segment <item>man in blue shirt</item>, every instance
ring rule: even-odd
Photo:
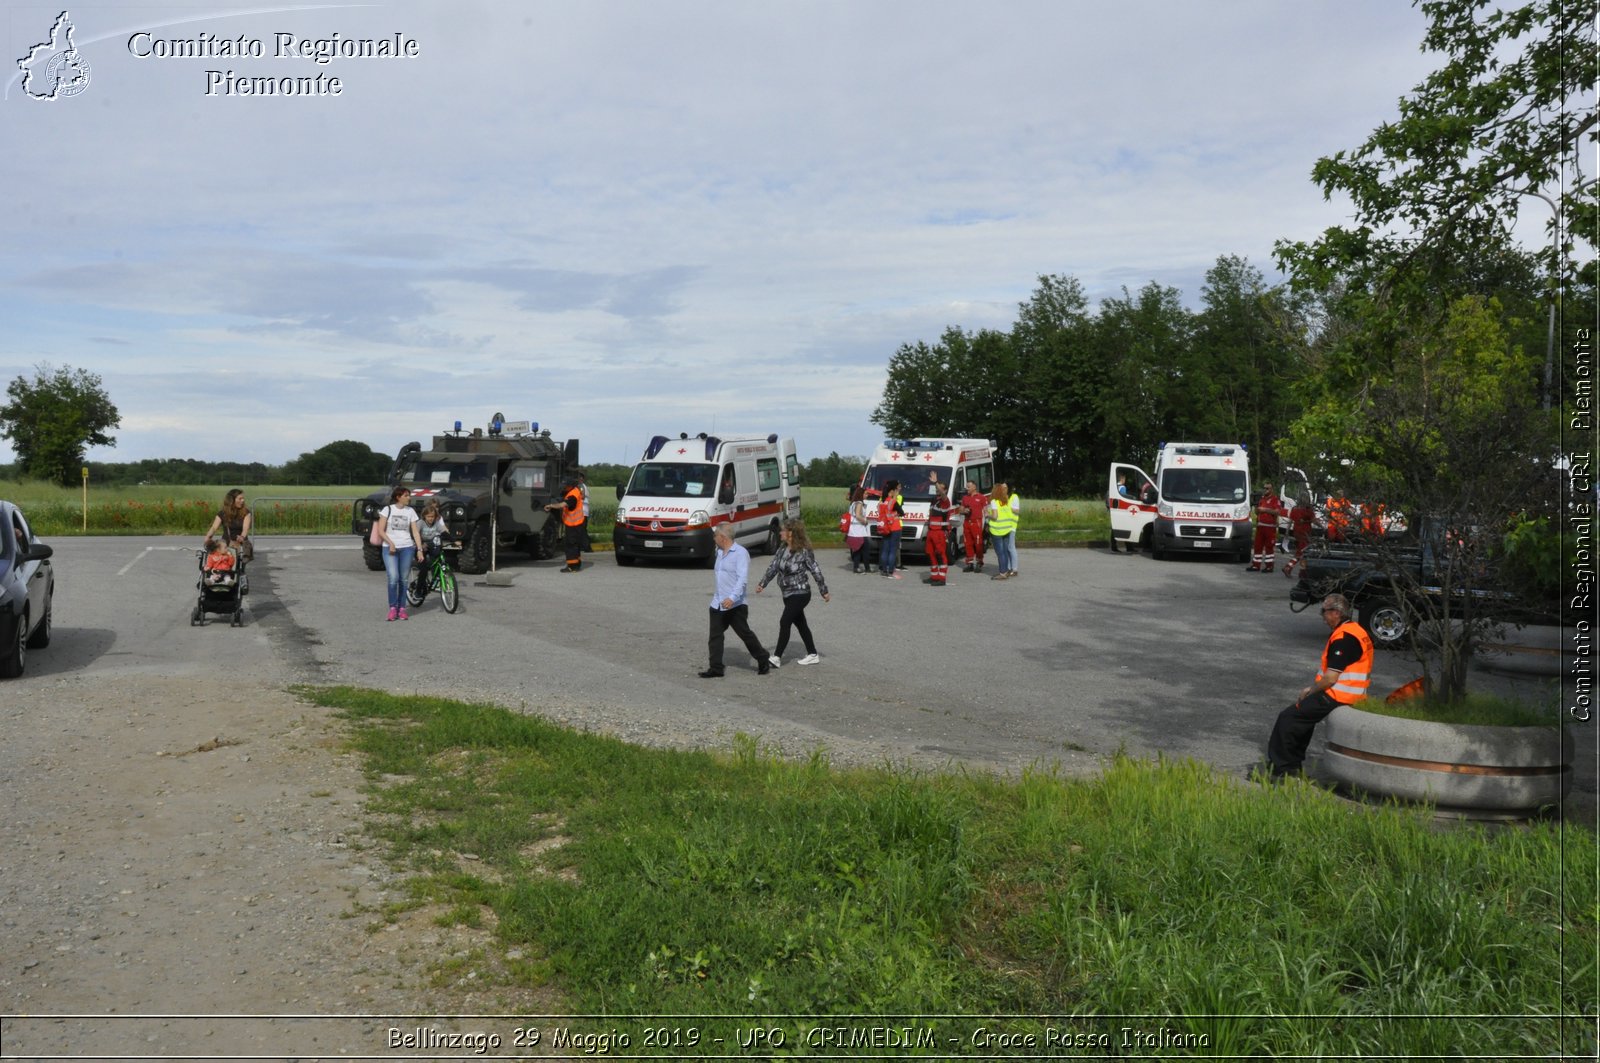
[[[745,548],[734,542],[728,524],[721,524],[713,531],[716,550],[714,594],[710,602],[709,667],[697,674],[702,678],[721,678],[724,674],[723,656],[724,632],[731,626],[756,661],[758,674],[765,675],[770,671],[769,654],[749,628],[746,595],[748,577],[749,555]]]

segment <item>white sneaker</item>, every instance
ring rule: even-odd
[[[797,663],[801,665],[814,665],[820,663],[820,655],[813,653],[800,658]]]
[[[781,659],[775,654],[769,655],[768,662],[774,669],[781,667]]]

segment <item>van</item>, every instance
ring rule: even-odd
[[[654,436],[625,484],[617,487],[618,504],[612,540],[618,565],[631,565],[641,558],[679,558],[711,563],[715,556],[713,529],[722,524],[730,527],[734,540],[753,552],[776,553],[782,520],[800,517],[800,471],[793,439],[772,435],[717,437],[703,432],[696,435]]]
[[[981,493],[988,495],[995,483],[994,444],[988,439],[918,437],[900,440],[887,440],[873,452],[861,481],[862,488],[879,496],[890,479],[900,481],[904,512],[900,555],[925,555],[928,513],[935,498],[933,482],[943,483],[952,501],[959,501],[968,480],[974,482]],[[953,517],[948,541],[951,559],[959,558],[963,552],[962,514],[959,510]],[[876,557],[882,538],[875,524],[871,525],[869,555]]]
[[[1159,444],[1154,477],[1130,463],[1113,462],[1109,470],[1106,502],[1110,517],[1112,550],[1121,544],[1133,549],[1146,545],[1157,560],[1176,552],[1230,553],[1241,562],[1248,562],[1254,533],[1251,517],[1251,493],[1248,453],[1244,444],[1179,442]]]

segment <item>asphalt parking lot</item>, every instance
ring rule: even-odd
[[[808,612],[823,660],[812,668],[792,663],[803,651],[795,638],[785,667],[763,678],[730,634],[726,678],[702,681],[711,572],[681,565],[619,567],[603,552],[579,574],[561,573],[558,563],[503,558],[500,587],[482,577],[462,576],[462,609],[452,616],[430,601],[405,622],[386,623],[383,575],[366,570],[354,538],[262,538],[252,568],[245,627],[230,628],[223,617],[193,628],[195,545],[168,537],[54,539],[58,585],[53,645],[29,657],[27,675],[5,686],[7,697],[47,698],[51,677],[82,669],[98,673],[209,674],[226,669],[278,683],[344,683],[489,701],[653,745],[727,745],[741,733],[791,755],[822,750],[839,763],[964,764],[1015,772],[1029,766],[1088,773],[1119,750],[1140,757],[1194,758],[1240,774],[1259,759],[1273,717],[1313,676],[1326,631],[1315,615],[1289,611],[1286,579],[1210,558],[1161,562],[1100,549],[1023,549],[1016,580],[955,572],[946,588],[929,587],[918,567],[899,580],[850,573],[844,551],[819,552],[834,601],[813,600]],[[1549,695],[1549,681],[1473,672],[1474,685],[1532,699]],[[770,649],[781,609],[776,583],[752,601],[752,625]],[[1380,652],[1374,689],[1389,690],[1416,675],[1415,665],[1394,653]],[[1579,735],[1578,789],[1595,791],[1593,736]],[[768,561],[752,559],[752,586]]]

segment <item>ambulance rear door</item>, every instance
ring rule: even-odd
[[[1112,463],[1109,471],[1106,501],[1111,530],[1109,543],[1114,551],[1121,544],[1137,550],[1156,513],[1158,499],[1152,478],[1137,466],[1123,463]]]

